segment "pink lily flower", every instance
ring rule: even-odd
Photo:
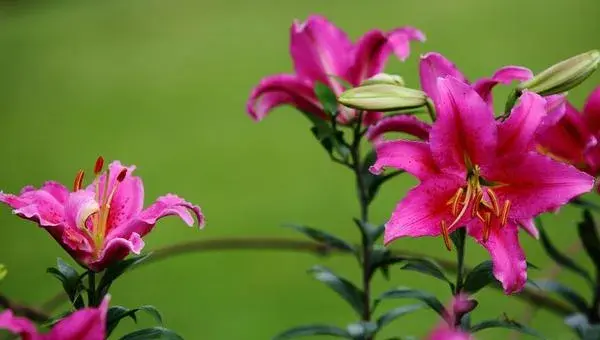
[[[0,313],[0,329],[7,330],[13,334],[19,335],[24,340],[102,340],[106,339],[106,318],[109,300],[106,296],[98,308],[86,308],[79,310],[64,318],[54,325],[49,333],[39,333],[34,323],[25,318],[15,316],[10,309]]]
[[[538,134],[539,150],[553,158],[569,163],[588,173],[593,176],[600,176],[600,146],[597,141],[600,137],[600,86],[598,86],[588,97],[581,113],[569,103],[566,104],[566,111],[563,117],[555,124],[550,126]]]
[[[524,253],[519,244],[517,226],[541,213],[555,209],[565,204],[572,198],[590,190],[594,181],[592,177],[567,164],[555,161],[532,150],[536,131],[546,113],[544,99],[535,93],[525,92],[507,120],[501,123],[496,122],[491,108],[473,88],[457,78],[450,76],[437,80],[436,97],[437,120],[433,124],[427,142],[421,141],[397,140],[384,142],[376,146],[377,160],[370,171],[378,174],[385,166],[404,170],[418,178],[421,183],[411,190],[398,205],[386,225],[384,240],[386,244],[402,237],[443,236],[446,246],[450,249],[449,234],[459,227],[466,226],[469,235],[489,251],[494,265],[494,275],[502,284],[506,294],[520,291],[526,282],[526,262]]]
[[[381,72],[389,55],[393,52],[400,60],[405,60],[409,54],[409,43],[414,40],[425,41],[425,35],[413,27],[401,27],[388,32],[373,30],[363,35],[356,44],[352,43],[345,33],[322,16],[312,15],[303,24],[296,21],[291,26],[291,39],[290,50],[295,70],[295,74],[279,74],[266,77],[252,90],[246,109],[253,120],[260,121],[275,107],[286,104],[294,106],[299,110],[326,120],[327,115],[316,97],[313,89],[316,82],[325,83],[337,95],[341,94],[347,87],[340,79],[354,86],[358,85],[364,80]],[[350,123],[357,113],[353,110],[340,106],[339,122],[343,124]],[[373,122],[381,116],[371,112],[365,118],[365,125]]]
[[[435,328],[432,333],[428,335],[428,340],[474,340],[473,336],[457,327],[457,323],[459,323],[462,316],[473,310],[476,306],[476,302],[468,299],[467,295],[461,294],[453,298],[451,307],[447,315],[437,328]]]
[[[111,264],[124,258],[131,252],[139,254],[144,246],[142,237],[149,233],[160,218],[171,215],[179,216],[189,226],[194,225],[194,214],[201,228],[205,220],[199,208],[171,193],[158,198],[154,203],[143,211],[144,190],[141,178],[132,175],[135,166],[124,167],[118,160],[110,164],[106,173],[102,173],[103,159],[99,157],[94,170],[96,176],[92,184],[85,188],[82,186],[84,174],[82,170],[77,174],[72,193],[60,183],[48,181],[39,189],[29,186],[25,187],[19,195],[0,193],[0,201],[10,206],[15,214],[22,218],[36,222],[43,228],[80,264],[94,271],[101,271]]]

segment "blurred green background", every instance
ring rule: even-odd
[[[190,229],[175,218],[163,220],[146,239],[146,251],[178,242],[225,237],[262,236],[301,237],[279,226],[287,222],[298,222],[326,229],[357,241],[358,237],[350,218],[358,214],[351,173],[331,163],[309,132],[309,122],[291,108],[278,109],[262,123],[253,123],[244,112],[248,91],[265,75],[291,71],[288,30],[293,19],[305,19],[311,12],[325,15],[355,38],[371,28],[389,29],[408,24],[421,28],[429,36],[426,44],[415,44],[411,58],[404,65],[391,57],[387,71],[401,74],[410,85],[417,86],[417,55],[429,51],[440,51],[455,62],[471,79],[490,74],[498,67],[508,64],[526,65],[536,71],[572,55],[599,47],[600,4],[597,0],[575,1],[382,1],[302,0],[206,1],[110,0],[102,1],[23,1],[3,2],[0,13],[0,160],[0,189],[15,193],[28,184],[39,185],[49,178],[70,184],[79,168],[91,169],[98,155],[136,165],[146,185],[146,203],[170,191],[202,206],[208,222],[205,230]],[[131,307],[152,303],[162,311],[167,325],[189,339],[267,339],[286,328],[305,323],[320,322],[343,326],[355,319],[352,311],[333,293],[304,273],[312,265],[320,262],[351,278],[359,277],[355,262],[349,258],[318,258],[312,255],[280,252],[231,252],[183,255],[131,272],[113,287],[113,303]],[[58,282],[44,271],[66,254],[38,227],[15,217],[4,206],[0,215],[0,261],[10,269],[0,291],[23,303],[40,304],[59,290]],[[525,304],[488,289],[478,295],[482,302],[474,320],[506,314],[518,320],[523,316]],[[423,276],[394,269],[390,283],[378,277],[375,292],[397,285],[423,288],[440,294],[442,301],[449,300],[445,285]],[[384,222],[413,180],[404,177],[383,189],[372,210],[373,222]],[[564,249],[576,242],[574,223],[579,217],[576,209],[566,207],[558,217],[545,218],[552,236]],[[422,336],[438,322],[433,312],[425,310],[398,321],[384,333],[389,336],[410,334]],[[574,339],[561,320],[544,311],[536,313],[533,324],[551,339]],[[439,238],[396,241],[394,247],[430,252],[448,260],[456,254],[446,252]],[[522,234],[529,260],[543,269],[529,274],[538,278],[550,264],[537,242]],[[570,95],[577,107],[600,78],[597,74]],[[488,256],[470,242],[467,261],[472,266]],[[508,339],[509,331],[484,331],[478,339]],[[584,290],[583,282],[567,274],[561,274],[562,279]],[[134,328],[127,320],[116,334]],[[384,305],[388,308],[410,301],[397,301]]]

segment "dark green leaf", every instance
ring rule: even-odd
[[[327,335],[349,339],[353,339],[348,332],[344,330],[334,326],[322,325],[316,324],[314,325],[308,325],[296,327],[288,330],[274,337],[273,340],[278,340],[289,339],[298,337],[318,335]]]
[[[72,304],[78,309],[83,307],[83,301],[80,295],[83,288],[80,276],[76,270],[60,258],[57,258],[57,268],[52,267],[48,268],[47,272],[51,274],[61,281],[64,290]]]
[[[124,336],[119,339],[122,340],[152,340],[156,339],[167,340],[183,340],[183,338],[172,331],[168,329],[160,327],[152,327],[135,331]]]
[[[107,334],[111,334],[111,333],[116,327],[123,318],[130,317],[135,322],[137,323],[137,317],[136,313],[139,311],[143,311],[147,313],[151,316],[161,325],[163,324],[162,317],[159,312],[154,306],[149,305],[145,305],[134,309],[130,309],[120,306],[114,306],[109,308],[107,315]]]
[[[593,281],[591,277],[587,271],[576,263],[569,257],[563,254],[553,245],[544,229],[541,218],[537,218],[536,220],[540,235],[540,240],[542,245],[548,256],[554,260],[558,264],[566,269],[571,271],[583,277],[586,281],[592,285],[594,285]]]
[[[486,320],[475,325],[470,328],[470,332],[473,333],[486,329],[493,328],[503,328],[517,331],[521,333],[531,335],[541,339],[546,339],[541,334],[529,327],[521,324],[515,321],[509,320]]]
[[[344,250],[349,252],[356,253],[356,248],[351,244],[334,235],[325,232],[320,230],[305,226],[293,224],[287,224],[285,226],[293,229],[320,243],[323,243],[333,248]]]
[[[385,313],[377,319],[377,324],[380,329],[392,322],[397,318],[423,308],[425,306],[422,304],[415,304],[411,305],[408,305],[395,308]]]
[[[374,246],[371,252],[371,255],[369,259],[369,277],[371,277],[378,269],[381,270],[385,278],[389,280],[389,266],[406,260],[406,257],[398,256],[392,254],[390,250],[385,247],[381,246]]]
[[[383,300],[391,299],[406,298],[413,298],[419,300],[423,302],[435,311],[442,316],[446,315],[445,309],[440,301],[433,295],[427,292],[419,290],[402,287],[389,290],[381,294],[375,301],[375,307]]]
[[[344,300],[348,302],[358,315],[363,315],[364,309],[369,307],[364,305],[364,293],[353,284],[345,279],[339,277],[328,269],[321,266],[314,266],[309,272],[318,280],[324,283],[340,295]]]
[[[552,292],[557,294],[572,305],[578,310],[585,313],[588,310],[587,303],[584,298],[570,288],[560,283],[555,281],[545,280],[534,280],[535,284],[543,290],[548,292]]]
[[[600,271],[600,240],[597,231],[595,222],[592,215],[589,210],[585,209],[583,213],[583,221],[578,224],[578,228],[579,236],[586,251],[593,263],[597,271]]]
[[[464,285],[463,290],[468,293],[473,294],[477,292],[489,284],[497,284],[497,281],[493,275],[493,265],[491,261],[484,261],[472,269],[467,275],[464,281]]]
[[[347,326],[347,330],[350,335],[353,339],[361,340],[365,339],[370,338],[378,331],[378,325],[373,322],[361,321],[354,323]]]
[[[577,333],[580,339],[584,339],[586,333],[590,326],[588,319],[586,315],[581,313],[575,313],[568,316],[564,319],[565,324],[567,325]]]
[[[142,262],[152,254],[150,253],[130,257],[124,260],[117,262],[106,269],[102,277],[98,286],[99,295],[104,296],[114,281],[128,270],[132,269],[134,267],[138,264]]]
[[[414,258],[410,259],[405,259],[406,264],[400,268],[404,270],[409,270],[418,272],[434,277],[440,280],[445,281],[449,285],[451,290],[454,291],[455,288],[453,283],[447,278],[440,267],[435,263],[429,260],[422,258]]]
[[[570,203],[577,206],[592,210],[597,212],[600,211],[600,206],[597,204],[593,202],[586,200],[583,199],[579,197],[574,199],[569,202]]]
[[[333,116],[337,115],[338,105],[337,98],[334,92],[325,84],[320,82],[316,82],[314,86],[314,91],[317,98],[321,104],[325,112]]]

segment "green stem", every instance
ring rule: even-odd
[[[463,285],[464,266],[465,244],[465,237],[466,233],[461,233],[461,241],[459,241],[463,244],[459,247],[457,247],[457,265],[456,284],[455,295],[457,295],[461,292]]]
[[[90,270],[88,273],[88,282],[89,286],[88,297],[88,307],[96,307],[97,302],[96,299],[96,273]]]

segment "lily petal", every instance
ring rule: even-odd
[[[438,78],[439,100],[435,103],[438,114],[438,118],[430,131],[430,142],[434,158],[440,169],[446,169],[459,176],[466,176],[466,162],[470,161],[474,164],[488,164],[496,158],[492,150],[496,150],[497,142],[497,126],[493,114],[477,93],[468,85],[452,77],[446,78]]]
[[[249,99],[247,103],[247,113],[256,121],[260,121],[275,107],[286,104],[294,106],[301,111],[309,113],[327,120],[327,117],[316,97],[310,81],[296,77],[296,75],[280,74],[263,78],[257,86],[252,91]]]
[[[74,229],[85,229],[88,218],[99,210],[99,205],[96,200],[94,191],[80,190],[79,191],[72,193],[69,197],[65,206],[65,220],[67,227]]]
[[[518,220],[529,219],[541,213],[553,210],[567,203],[573,198],[591,190],[594,183],[594,178],[570,165],[555,161],[546,156],[534,152],[530,152],[518,162],[507,160],[502,164],[489,168],[481,168],[483,178],[491,178],[503,184],[494,189],[500,201],[511,200],[511,208],[508,217]]]
[[[88,263],[88,267],[95,270],[100,270],[115,262],[125,258],[131,252],[139,255],[145,244],[141,237],[138,233],[132,232],[128,239],[116,237],[107,239],[100,255],[94,262]]]
[[[518,104],[513,109],[508,119],[498,126],[498,155],[503,156],[511,154],[526,154],[526,151],[531,149],[535,138],[535,134],[543,118],[546,114],[545,106],[547,102],[540,96],[532,92],[526,91],[521,96]]]
[[[429,178],[439,174],[439,170],[436,165],[432,157],[431,151],[427,143],[417,141],[397,140],[379,143],[376,147],[377,159],[373,166],[371,166],[370,171],[375,174],[381,173],[385,167],[391,167],[406,171],[423,181]]]
[[[538,238],[539,240],[539,231],[536,226],[533,218],[528,219],[520,220],[518,224],[524,230],[531,236],[537,240]]]
[[[429,132],[432,127],[428,124],[411,115],[398,115],[384,118],[369,128],[366,134],[367,139],[372,142],[377,143],[383,141],[382,135],[389,132],[397,132],[409,134],[423,141],[427,141],[429,137]]]
[[[330,84],[330,75],[343,75],[346,71],[350,62],[350,52],[352,49],[352,43],[345,33],[330,22],[324,17],[316,15],[311,15],[305,22],[301,23],[296,21],[292,24],[290,33],[291,37],[290,51],[293,60],[296,73],[299,77],[320,81],[326,84]]]
[[[15,316],[11,310],[6,310],[0,314],[0,329],[9,331],[10,333],[18,335],[23,339],[28,340],[41,340],[42,336],[38,333],[36,327],[32,322],[25,318]]]
[[[106,337],[106,322],[108,306],[110,298],[106,296],[98,308],[85,308],[77,311],[60,321],[55,325],[47,336],[48,340],[104,340]]]
[[[491,78],[483,78],[475,82],[472,86],[475,90],[492,109],[493,107],[493,102],[492,91],[495,86],[499,84],[509,85],[513,80],[523,81],[531,79],[533,76],[533,72],[525,67],[517,66],[505,66],[496,71]]]
[[[404,198],[397,206],[390,219],[385,226],[384,243],[388,244],[398,238],[409,236],[413,237],[432,236],[437,236],[441,234],[441,229],[442,221],[446,221],[449,224],[454,218],[451,214],[451,210],[447,203],[457,191],[461,187],[465,185],[465,180],[461,178],[451,175],[437,177],[433,179],[425,181],[409,191]]]
[[[364,34],[358,41],[354,49],[352,61],[346,77],[352,84],[356,86],[363,80],[382,72],[389,55],[393,52],[400,60],[404,61],[409,55],[411,41],[424,41],[426,36],[420,31],[411,27],[403,27],[387,32],[379,30],[372,30]]]
[[[166,195],[158,198],[156,202],[140,213],[140,215],[131,220],[127,223],[112,229],[107,236],[108,240],[115,238],[128,238],[131,234],[136,233],[142,237],[152,230],[157,221],[164,217],[174,215],[179,216],[188,226],[193,226],[196,218],[199,227],[202,228],[204,224],[204,217],[199,207],[190,203],[175,195],[171,194]]]
[[[475,238],[480,244],[488,250],[492,259],[493,265],[493,273],[497,280],[501,282],[506,295],[518,292],[522,290],[527,280],[527,265],[525,255],[520,245],[518,235],[518,228],[514,223],[510,222],[503,227],[493,226],[487,241],[483,242],[482,223],[478,221],[469,224],[467,229],[469,234]]]
[[[565,95],[553,95],[544,97],[546,101],[545,109],[546,111],[546,116],[542,120],[538,129],[538,134],[542,133],[548,128],[557,124],[563,117],[566,112],[566,105],[567,103]]]
[[[0,202],[7,204],[13,209],[13,213],[22,218],[33,221],[44,227],[55,227],[62,223],[64,216],[64,211],[63,204],[57,200],[53,193],[45,190],[28,188],[27,190],[23,190],[19,196],[0,192]]]
[[[600,133],[600,86],[597,86],[588,97],[586,101],[585,105],[583,109],[583,114],[588,125],[591,130],[596,134]]]
[[[457,329],[453,329],[446,325],[442,325],[437,328],[429,335],[428,340],[472,340],[474,339],[470,334],[463,331]]]
[[[468,84],[468,80],[464,76],[452,62],[439,53],[431,52],[422,56],[420,61],[419,68],[420,80],[422,89],[435,103],[438,99],[438,90],[437,79],[449,76],[453,77],[464,83]]]

